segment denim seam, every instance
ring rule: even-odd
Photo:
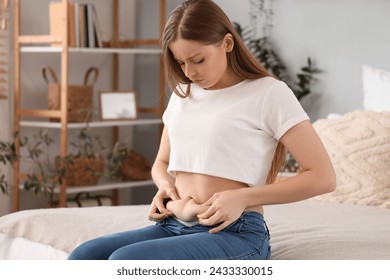
[[[261,246],[257,249],[248,253],[238,256],[227,258],[223,258],[219,260],[237,260],[242,259],[247,257],[252,256],[259,253],[263,248],[265,243],[264,240],[264,238],[262,238]]]

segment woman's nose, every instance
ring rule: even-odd
[[[184,68],[183,70],[186,77],[190,79],[193,77],[194,77],[194,72],[195,72],[193,67],[188,64],[185,64],[183,68]]]

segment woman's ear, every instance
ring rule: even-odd
[[[233,34],[227,33],[224,38],[224,45],[226,49],[227,52],[231,52],[233,50],[234,44],[234,40],[232,35]]]

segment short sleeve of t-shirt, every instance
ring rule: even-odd
[[[172,93],[167,106],[163,114],[162,119],[165,126],[167,126],[171,117],[173,110],[174,105],[176,97],[176,94],[174,93]]]
[[[300,103],[290,88],[283,82],[277,80],[270,88],[266,94],[262,107],[261,115],[262,121],[262,129],[279,141],[282,136],[291,128],[295,125],[305,120],[309,120],[308,116],[302,107]]]
[[[172,115],[174,112],[174,108],[178,98],[181,98],[174,92],[172,92],[172,93],[167,106],[163,114],[162,119],[165,126],[167,126],[170,120]],[[176,87],[176,90],[179,92],[185,92],[186,85],[180,84]]]

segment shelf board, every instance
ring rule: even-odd
[[[162,124],[162,120],[159,118],[152,118],[150,119],[137,119],[131,120],[109,121],[93,121],[88,123],[88,127],[95,128],[105,127],[124,126],[147,125],[155,125]],[[61,122],[37,121],[21,121],[20,126],[24,127],[47,128],[61,129]],[[78,129],[85,128],[87,125],[86,123],[70,123],[67,125],[68,129]]]
[[[152,180],[146,180],[142,181],[134,181],[115,183],[110,183],[102,184],[91,186],[82,186],[78,187],[68,186],[66,192],[68,194],[75,194],[81,192],[93,192],[106,191],[116,189],[127,189],[137,187],[152,185],[154,185],[154,181]],[[55,187],[53,191],[54,194],[59,194],[60,192],[60,187]],[[20,189],[23,190],[23,185],[20,185]]]
[[[148,47],[144,48],[136,47],[138,48],[69,48],[69,53],[98,54],[128,54],[161,54],[162,50],[159,48],[152,48]],[[60,54],[62,51],[62,47],[39,46],[24,46],[20,48],[20,52],[25,53],[56,53]]]
[[[116,189],[125,189],[143,186],[152,185],[154,184],[153,180],[147,180],[143,181],[133,181],[127,182],[113,183],[98,185],[92,186],[74,187],[68,186],[67,189],[67,194],[75,194],[81,192],[91,192],[104,191]],[[59,194],[60,192],[60,188],[58,187],[53,190],[54,194]]]

